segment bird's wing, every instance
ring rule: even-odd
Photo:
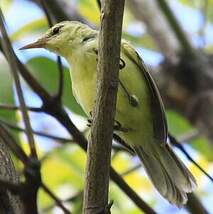
[[[122,47],[121,47],[123,52],[126,56],[128,58],[139,68],[139,70],[145,79],[149,90],[151,95],[151,103],[150,101],[151,114],[153,118],[153,128],[156,140],[157,139],[161,141],[159,142],[166,143],[168,134],[168,132],[167,123],[165,114],[164,107],[162,100],[157,87],[154,81],[148,71],[142,60],[138,54],[131,45],[124,41],[122,41]]]

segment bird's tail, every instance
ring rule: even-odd
[[[167,199],[170,203],[174,204],[179,207],[180,207],[187,202],[187,193],[192,192],[196,185],[196,180],[180,159],[176,156],[172,149],[168,144],[160,146],[160,145],[156,143],[151,145],[153,148],[147,147],[135,146],[134,148],[139,157],[142,162],[147,173],[154,185],[161,195]]]

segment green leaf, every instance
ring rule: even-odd
[[[207,139],[203,137],[200,137],[193,140],[190,142],[193,147],[194,148],[198,151],[203,155],[205,156],[205,158],[209,161],[213,161],[213,154],[212,156],[213,147],[211,143],[210,142],[209,143]]]
[[[185,134],[187,132],[193,130],[193,128],[192,126],[186,119],[176,112],[172,111],[167,111],[167,117],[169,129],[170,132],[176,136]]]
[[[27,66],[29,66],[31,70],[34,75],[38,80],[50,93],[55,94],[57,90],[58,86],[58,82],[59,74],[57,63],[53,60],[50,59],[46,57],[35,57],[37,58],[33,58],[27,62]],[[68,68],[64,68],[64,82],[63,95],[62,99],[65,106],[66,106],[73,112],[82,116],[86,116],[85,115],[80,106],[76,101],[72,93],[72,89],[69,71]]]

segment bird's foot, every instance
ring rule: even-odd
[[[87,119],[87,127],[91,127],[92,123],[92,119]]]
[[[90,111],[89,114],[90,114],[90,118],[87,119],[87,127],[91,127],[92,123],[92,111]]]
[[[114,129],[114,131],[127,132],[131,130],[129,128],[123,127],[119,121],[115,120]]]

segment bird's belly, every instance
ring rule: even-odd
[[[89,79],[91,80],[85,81],[87,80],[82,80],[75,83],[74,81],[72,87],[73,93],[77,101],[81,106],[84,111],[87,115],[89,117],[90,117],[90,113],[93,109],[95,94],[96,88],[96,84],[95,79],[93,80]]]

